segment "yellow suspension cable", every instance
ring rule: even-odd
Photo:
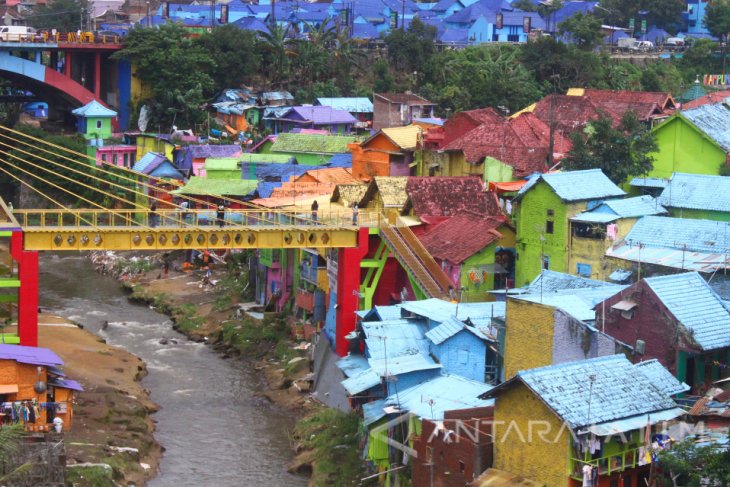
[[[17,176],[13,174],[6,169],[0,166],[0,171],[4,172],[13,178],[17,180],[22,184],[31,189],[45,198],[57,205],[64,210],[71,211],[71,210],[59,202],[55,200],[49,196],[45,194]],[[88,220],[84,218],[79,214],[79,219],[83,221],[92,227],[98,230],[98,227]],[[0,158],[0,162],[3,162],[12,166],[14,165]]]
[[[75,180],[72,178],[56,172],[34,163],[21,158],[5,151],[0,150],[0,154],[6,155],[37,168],[45,171],[64,179],[75,183],[87,189],[95,190],[95,188],[80,181]],[[69,190],[62,189],[73,196],[85,201],[99,208],[107,210],[105,207],[88,199],[76,194]],[[128,201],[113,194],[108,194],[108,196],[118,199],[124,202]],[[43,181],[53,185],[53,184],[37,175],[32,175]],[[134,220],[122,215],[122,218],[130,222],[134,222]],[[98,192],[105,194],[102,190]],[[9,164],[7,161],[2,161]]]
[[[0,125],[0,129],[3,129],[30,139],[38,143],[44,144],[55,148],[81,157],[94,162],[96,160],[90,156],[32,136],[5,126]],[[35,147],[44,152],[53,154],[75,163],[88,167],[88,164],[41,148],[33,145],[29,143],[0,133],[0,136],[2,136],[25,145]],[[257,206],[247,202],[222,195],[216,197],[220,200],[244,205],[255,209]],[[148,175],[126,168],[122,168],[115,166],[117,168],[135,175],[144,177],[149,179]],[[208,205],[209,203],[205,201],[185,195],[179,197],[198,203]],[[124,177],[105,170],[104,171],[127,180],[137,182],[137,180]],[[166,201],[155,197],[147,196],[150,198],[167,203]],[[146,183],[141,183],[145,186],[159,189]],[[140,193],[133,190],[129,189],[127,190],[140,194]],[[167,191],[160,191],[168,193]]]

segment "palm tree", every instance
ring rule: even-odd
[[[335,79],[338,87],[344,92],[348,92],[351,87],[353,79],[351,74],[353,69],[360,67],[361,63],[366,57],[365,52],[355,47],[357,47],[349,32],[349,26],[338,30],[334,40],[335,46],[332,52],[330,68],[330,71]]]
[[[268,64],[268,78],[283,85],[288,84],[288,79],[290,64],[290,58],[295,54],[291,47],[292,41],[290,37],[291,24],[281,25],[273,23],[268,26],[268,31],[260,33],[263,43],[262,47],[265,53],[265,64]]]

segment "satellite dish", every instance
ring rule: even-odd
[[[146,132],[147,127],[149,120],[149,108],[145,105],[141,107],[139,116],[138,121],[138,127],[141,132]]]
[[[39,380],[39,381],[34,384],[33,388],[36,393],[41,394],[47,391],[47,386],[45,382]]]

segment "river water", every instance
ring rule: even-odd
[[[88,259],[75,255],[46,254],[41,256],[40,303],[43,308],[83,324],[86,329],[107,339],[108,343],[127,350],[145,360],[149,373],[142,384],[151,391],[151,399],[162,407],[153,417],[156,424],[155,437],[165,448],[158,475],[148,485],[163,487],[203,486],[232,487],[267,485],[282,487],[306,485],[306,479],[285,472],[292,455],[287,434],[293,422],[283,413],[272,408],[264,401],[255,397],[256,377],[250,369],[238,361],[222,359],[206,345],[190,341],[172,329],[169,319],[147,307],[129,303],[116,279],[97,274]],[[160,346],[159,341],[164,337],[178,342]],[[104,320],[110,322],[105,330],[100,330]]]

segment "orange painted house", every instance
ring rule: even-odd
[[[0,344],[0,423],[5,424],[24,423],[27,431],[51,431],[54,418],[59,416],[63,421],[63,430],[68,430],[72,427],[73,413],[73,400],[75,391],[84,391],[78,382],[65,378],[58,366],[63,365],[63,361],[54,352],[47,348]],[[29,413],[33,408],[33,415]]]
[[[354,177],[367,182],[376,176],[406,176],[411,175],[411,164],[414,160],[414,155],[423,132],[422,128],[415,125],[410,125],[405,127],[398,127],[384,128],[369,139],[359,144],[355,143],[347,144],[353,155],[352,172]]]

